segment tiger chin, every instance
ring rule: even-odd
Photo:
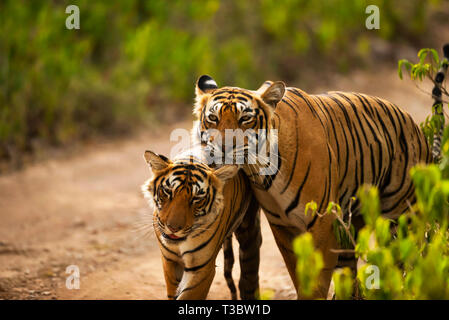
[[[241,246],[245,244],[246,250],[240,258],[255,257],[241,267],[240,294],[242,299],[254,299],[258,290],[259,249],[261,244],[260,223],[257,202],[253,199],[249,183],[246,178],[235,165],[229,165],[216,169],[212,169],[197,157],[190,155],[179,156],[172,160],[151,151],[146,151],[144,157],[154,175],[142,187],[143,193],[153,207],[153,226],[161,252],[168,299],[191,300],[200,300],[206,298],[215,275],[215,260],[220,249],[225,243],[225,253],[231,244],[230,237],[234,231]],[[225,257],[225,277],[235,300],[236,296],[231,274],[233,261]]]

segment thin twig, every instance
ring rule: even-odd
[[[338,253],[354,253],[357,252],[353,249],[330,249],[331,252]]]
[[[354,197],[353,199],[351,196],[350,201],[348,209],[349,215],[348,220],[348,224],[349,228],[350,228],[352,220],[352,206],[354,201]]]
[[[338,214],[337,214],[335,209],[333,207],[332,212],[336,217],[337,219],[341,224],[348,235],[348,236],[352,243],[355,249],[356,243],[350,231],[350,226],[351,225],[347,226]]]
[[[406,202],[412,214],[412,215],[416,216],[417,214],[413,208],[413,207],[409,200],[407,198]]]
[[[416,88],[427,96],[432,95],[431,92],[429,92],[425,90],[418,86],[418,85],[414,80],[413,83]],[[443,104],[448,103],[449,103],[449,99],[448,101],[444,100],[442,100],[442,102]],[[449,97],[449,92],[448,95]]]

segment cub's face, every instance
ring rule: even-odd
[[[225,153],[239,147],[248,150],[248,142],[253,138],[257,139],[259,130],[269,128],[272,114],[276,105],[283,97],[285,90],[285,86],[283,82],[266,82],[256,91],[252,91],[244,89],[232,87],[227,87],[219,88],[214,80],[208,76],[201,76],[197,82],[196,89],[196,99],[195,112],[199,119],[198,130],[197,134],[201,140],[202,144]],[[226,136],[231,134],[234,135],[235,139],[231,136],[227,141]],[[236,141],[240,141],[243,146],[237,146]]]
[[[159,236],[167,241],[181,241],[206,229],[215,221],[222,210],[223,197],[222,192],[224,182],[235,175],[237,171],[237,166],[227,166],[214,170],[192,158],[172,161],[151,151],[145,151],[145,158],[153,173],[153,177],[144,186],[144,191],[154,203],[153,221],[154,229]]]

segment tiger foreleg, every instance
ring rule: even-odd
[[[231,293],[231,296],[232,300],[237,300],[237,296],[236,287],[233,280],[232,275],[232,271],[234,263],[234,255],[232,245],[232,234],[226,238],[223,244],[224,262],[224,276]]]
[[[299,234],[299,230],[295,228],[282,226],[269,223],[274,236],[277,245],[280,251],[286,265],[288,271],[296,290],[298,296],[299,298],[298,283],[296,273],[296,257],[293,250],[293,241],[295,237]]]
[[[177,262],[170,260],[166,258],[162,255],[163,268],[165,281],[166,282],[167,296],[170,301],[176,298],[176,291],[178,287],[181,278],[182,272],[182,266],[177,263]]]
[[[214,277],[215,275],[215,259],[211,259],[209,263],[200,269],[193,271],[187,271],[185,270],[181,281],[178,287],[176,299],[179,300],[202,300],[206,299],[208,293]]]
[[[239,285],[240,296],[242,300],[254,300],[258,298],[257,296],[259,289],[259,277],[260,255],[260,247],[262,243],[262,239],[260,223],[259,205],[255,198],[253,198],[242,222],[235,232],[239,245],[240,276]]]
[[[314,227],[308,230],[310,231],[314,240],[315,248],[322,253],[324,266],[320,274],[318,286],[312,297],[304,297],[300,294],[296,273],[296,261],[297,259],[292,246],[294,238],[300,233],[298,229],[270,224],[277,245],[283,257],[289,273],[295,287],[299,299],[307,298],[318,299],[326,299],[329,289],[331,278],[338,259],[338,254],[331,250],[337,248],[337,243],[333,232],[332,223],[334,218],[330,215],[326,215],[316,220]]]
[[[322,253],[324,266],[320,274],[318,287],[313,295],[313,299],[327,299],[329,288],[333,272],[338,262],[338,255],[335,251],[338,247],[337,241],[333,231],[333,222],[335,217],[329,214],[325,214],[317,220],[311,229],[309,229],[314,240],[315,247]]]

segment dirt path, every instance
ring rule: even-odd
[[[170,154],[169,134],[173,128],[190,128],[192,123],[186,122],[174,126],[154,129],[148,127],[148,132],[127,141],[103,143],[85,147],[82,152],[68,159],[53,160],[31,166],[22,171],[0,177],[0,298],[15,299],[165,299],[165,289],[158,246],[151,230],[146,236],[136,230],[142,223],[142,217],[149,214],[149,209],[140,192],[140,186],[149,176],[148,170],[142,158],[143,151],[148,148],[164,154]],[[384,97],[409,111],[417,121],[422,121],[428,112],[431,101],[428,96],[423,95],[409,82],[401,82],[394,72],[380,72],[376,75],[356,74],[350,78],[335,78],[333,90],[344,90],[359,91]],[[265,219],[263,217],[263,240],[260,275],[262,289],[273,289],[275,299],[291,299],[295,297],[294,291]],[[217,264],[217,272],[208,299],[229,299],[230,295],[222,275],[223,260],[221,252]],[[66,289],[66,267],[74,264],[80,269],[80,289]],[[238,266],[234,267],[234,278],[238,280]],[[321,88],[313,91],[318,92],[330,88]]]

